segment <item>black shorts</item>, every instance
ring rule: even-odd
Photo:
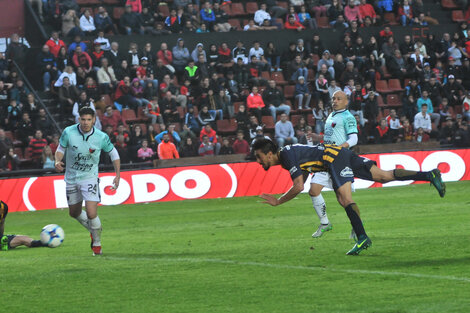
[[[13,249],[10,245],[11,241],[18,235],[4,235],[7,236],[8,240],[8,247],[9,251],[11,249]]]
[[[349,182],[354,183],[354,177],[356,177],[367,180],[372,180],[372,175],[370,171],[371,167],[376,164],[376,162],[359,156],[350,150],[344,148],[339,150],[337,155],[334,157],[334,161],[330,163],[328,171],[330,174],[333,184],[333,189],[336,190],[346,183]]]

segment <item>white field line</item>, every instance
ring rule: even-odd
[[[317,271],[356,274],[376,275],[387,276],[395,276],[408,277],[423,278],[441,280],[459,281],[463,282],[470,283],[470,278],[465,277],[447,276],[413,273],[390,271],[381,271],[352,269],[340,269],[328,267],[293,265],[274,264],[258,262],[249,262],[230,260],[205,258],[201,259],[197,258],[154,258],[138,257],[134,258],[126,257],[120,257],[104,256],[103,259],[110,260],[123,260],[130,261],[128,260],[141,261],[150,261],[164,263],[206,263],[225,264],[243,266],[253,266],[280,269],[290,269],[310,271]]]

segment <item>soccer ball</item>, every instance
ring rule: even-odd
[[[51,248],[54,248],[60,246],[63,241],[65,237],[65,234],[63,230],[59,225],[54,224],[50,224],[43,227],[40,236],[41,242]]]

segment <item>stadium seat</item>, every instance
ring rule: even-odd
[[[140,121],[136,116],[135,111],[132,109],[123,109],[122,112],[122,117],[123,121],[128,124],[132,124]]]
[[[277,85],[286,85],[287,83],[287,82],[284,78],[284,74],[283,76],[282,72],[272,72],[271,75],[271,79],[275,81]]]
[[[103,94],[102,97],[104,98],[104,102],[106,106],[110,105],[111,106],[114,108],[114,103],[111,98],[108,94]]]
[[[293,126],[295,127],[297,126],[299,121],[302,116],[303,115],[292,115],[290,118],[290,120]]]
[[[234,28],[237,30],[241,30],[242,28],[241,23],[240,25],[240,20],[236,18],[231,18],[233,19],[228,19],[228,23]]]
[[[118,5],[123,1],[117,0],[102,0],[104,4],[113,5]]]
[[[458,7],[455,3],[454,0],[441,0],[441,6],[445,9],[458,9]]]
[[[293,85],[287,85],[285,86],[284,87],[284,95],[286,99],[293,99],[294,97],[295,90],[295,86]]]
[[[385,76],[381,79],[388,79],[392,77],[392,76],[388,71],[386,66],[382,66],[381,69],[384,75]]]
[[[229,5],[223,5],[219,7],[228,15],[231,16],[231,6]]]
[[[312,127],[314,127],[316,123],[316,121],[313,115],[314,114],[308,114],[307,117],[307,124]]]
[[[170,12],[169,7],[167,3],[159,3],[158,7],[158,11],[164,16],[166,17],[170,15]]]
[[[248,14],[255,14],[255,12],[259,9],[258,7],[258,3],[256,2],[247,2],[245,6],[247,15]]]
[[[268,71],[262,71],[261,73],[261,77],[267,80],[270,80],[271,79],[270,72]]]
[[[225,119],[223,120],[218,120],[216,121],[217,127],[217,132],[223,135],[235,134],[237,129],[237,124],[235,120],[236,119]]]
[[[387,12],[385,13],[384,14],[384,20],[385,24],[394,25],[399,25],[399,24],[395,15],[393,12]]]
[[[147,134],[147,124],[143,123],[139,123],[141,124],[133,124],[135,125],[133,126],[138,125],[140,126],[142,130],[142,134],[145,135]]]
[[[265,130],[272,131],[274,130],[275,124],[273,119],[272,116],[262,116],[262,124],[264,124],[264,126]]]
[[[113,16],[112,16],[114,20],[119,20],[122,15],[124,14],[125,8],[123,7],[114,7],[113,10]]]
[[[462,10],[453,10],[452,13],[452,21],[457,22],[457,23],[464,22],[465,20],[464,14]]]
[[[160,125],[156,123],[157,124],[152,124],[153,128],[155,133],[159,133],[161,132]]]
[[[242,3],[232,3],[231,6],[231,12],[230,16],[237,16],[246,15],[244,8]]]
[[[377,80],[375,85],[376,89],[379,93],[389,93],[393,91],[389,88],[386,80]]]
[[[382,108],[386,106],[384,102],[383,98],[380,94],[377,98],[377,103],[379,108]]]
[[[400,80],[398,79],[391,79],[388,81],[388,85],[389,89],[395,92],[403,92],[404,90],[401,86]]]
[[[405,78],[404,81],[404,87],[408,86],[410,83],[411,79],[407,78]]]
[[[329,22],[329,18],[325,16],[322,16],[317,19],[317,24],[318,28],[329,28],[330,26]]]
[[[238,113],[239,109],[239,107],[241,104],[245,104],[245,102],[235,102],[233,103],[234,107],[234,112],[237,113]]]
[[[285,9],[288,9],[288,3],[284,1],[276,1],[276,5]]]
[[[396,94],[388,94],[386,100],[387,98],[387,107],[398,107],[402,106],[402,104],[400,100],[400,97]]]
[[[18,148],[14,148],[14,154],[16,154],[20,160],[23,159],[23,150],[21,148],[17,147]]]
[[[312,82],[315,81],[315,73],[314,69],[308,69],[308,73],[307,80],[308,81]],[[316,65],[315,66],[316,68]]]

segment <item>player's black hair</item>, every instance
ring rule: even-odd
[[[95,116],[95,112],[91,107],[87,106],[83,107],[79,110],[79,116],[88,115],[92,115],[93,117]]]
[[[278,149],[278,146],[271,140],[264,138],[258,138],[253,142],[251,148],[253,152],[257,150],[261,150],[264,154],[266,154],[271,151],[273,153],[277,153]]]

